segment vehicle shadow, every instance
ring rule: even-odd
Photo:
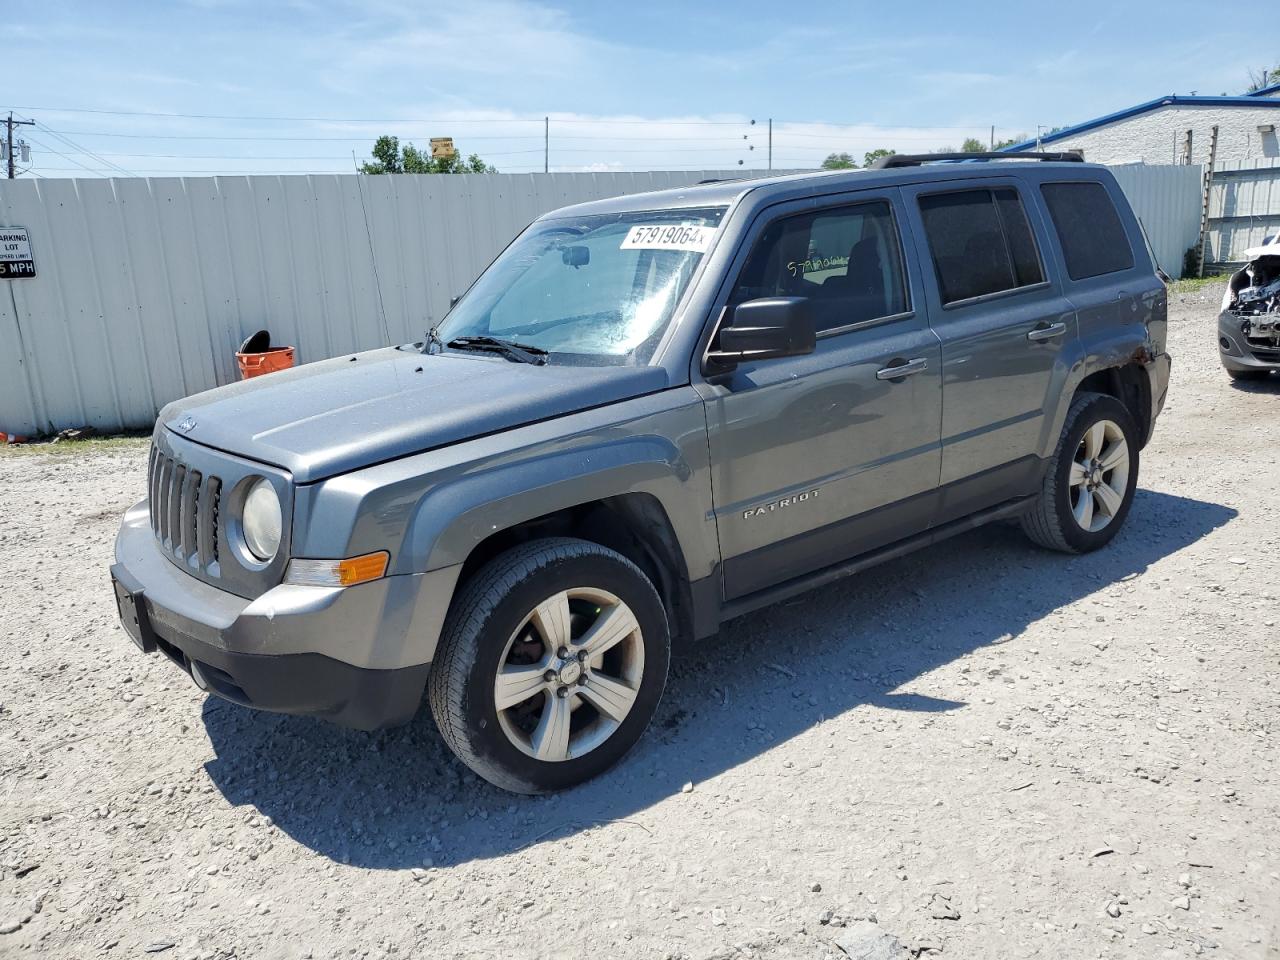
[[[1241,392],[1263,394],[1274,394],[1280,392],[1280,375],[1273,374],[1262,378],[1251,380],[1243,380],[1231,379],[1230,384],[1232,388]]]
[[[718,639],[684,648],[673,660],[668,690],[653,726],[632,753],[605,776],[561,795],[537,798],[511,796],[478,779],[447,752],[425,708],[408,727],[371,734],[344,730],[320,721],[258,713],[210,697],[202,718],[216,756],[205,765],[213,782],[230,803],[256,808],[298,843],[337,861],[378,869],[449,865],[497,856],[633,815],[662,799],[750,760],[829,718],[866,705],[905,711],[963,710],[965,703],[894,691],[918,677],[986,645],[1014,639],[1026,626],[1186,547],[1236,517],[1236,510],[1206,502],[1140,489],[1125,529],[1108,548],[1085,557],[1071,557],[1034,549],[1015,526],[990,526],[727,624]]]

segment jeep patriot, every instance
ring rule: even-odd
[[[154,428],[146,499],[124,514],[111,571],[122,623],[141,650],[163,652],[205,691],[252,708],[317,716],[365,730],[406,722],[426,699],[446,743],[477,774],[508,790],[531,793],[561,789],[603,772],[640,739],[662,696],[672,643],[711,636],[723,622],[989,521],[1016,518],[1035,544],[1076,554],[1101,548],[1121,529],[1134,497],[1140,456],[1167,395],[1166,294],[1134,215],[1109,170],[1062,155],[894,157],[874,169],[723,182],[580,204],[541,216],[514,240],[420,343],[381,348],[218,388],[166,406]]]

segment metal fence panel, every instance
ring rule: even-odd
[[[1206,260],[1212,269],[1221,270],[1243,262],[1243,250],[1260,245],[1280,231],[1280,159],[1226,162],[1215,169],[1214,180],[1210,193],[1208,236]]]
[[[1185,251],[1196,243],[1199,233],[1201,210],[1202,166],[1196,165],[1159,165],[1127,164],[1110,167],[1145,230],[1158,264],[1166,273],[1175,278],[1181,276]]]
[[[295,345],[300,363],[419,337],[516,233],[542,212],[577,202],[743,175],[739,170],[678,172],[366,177],[354,175],[20,180],[0,181],[0,226],[28,227],[37,271],[35,278],[0,281],[0,431],[28,436],[83,424],[107,430],[148,426],[164,403],[236,379],[234,350],[252,332],[267,327],[276,342]]]
[[[236,379],[235,349],[247,335],[266,327],[277,343],[293,344],[301,363],[419,337],[516,233],[542,212],[572,203],[735,176],[741,171],[367,177],[354,175],[26,180],[0,181],[0,226],[28,227],[38,275],[0,285],[0,431],[30,435],[84,424],[107,430],[149,426],[164,403]],[[1160,263],[1170,274],[1180,272],[1182,252],[1195,241],[1199,215],[1199,167],[1130,166],[1112,168],[1145,225]]]

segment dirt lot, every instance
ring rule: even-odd
[[[1140,488],[1125,532],[1103,553],[1075,559],[1034,550],[1012,526],[986,529],[733,624],[717,640],[678,656],[658,722],[634,754],[606,778],[554,799],[512,798],[478,781],[448,755],[425,712],[408,728],[368,736],[307,720],[256,714],[204,696],[165,659],[138,655],[116,623],[106,572],[117,516],[143,493],[145,445],[132,441],[83,452],[7,452],[0,459],[0,957],[375,957],[812,958],[867,954],[878,930],[918,953],[960,957],[1280,957],[1280,819],[1277,516],[1279,383],[1237,388],[1220,372],[1212,346],[1216,291],[1174,298],[1171,338],[1175,379],[1168,408],[1143,459]]]

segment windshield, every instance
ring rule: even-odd
[[[535,222],[498,257],[442,322],[437,332],[441,342],[448,344],[466,337],[494,337],[548,353],[552,363],[641,365],[648,362],[665,331],[697,265],[710,246],[725,208],[666,210],[564,218]]]

